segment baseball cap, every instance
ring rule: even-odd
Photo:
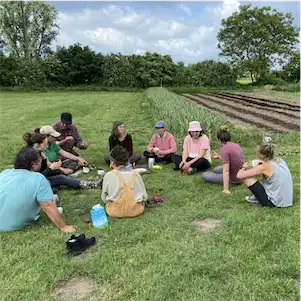
[[[41,127],[40,130],[40,134],[45,135],[49,135],[56,138],[60,136],[61,134],[59,132],[55,131],[53,127],[48,125]]]
[[[61,114],[61,121],[66,124],[72,124],[72,114],[70,113],[64,112],[62,113]]]
[[[165,122],[161,120],[162,121],[157,121],[155,125],[156,128],[164,128],[165,126]]]

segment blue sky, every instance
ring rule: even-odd
[[[258,6],[270,6],[282,12],[291,12],[295,18],[294,22],[297,27],[300,23],[300,2],[253,1],[253,2],[230,0],[225,1],[179,2],[113,2],[84,1],[78,2],[74,1],[46,1],[55,5],[59,13],[60,33],[54,45],[68,46],[77,42],[89,46],[95,51],[105,53],[139,54],[147,51],[170,55],[175,62],[182,61],[187,64],[206,59],[218,59],[218,53],[216,36],[220,27],[222,19],[227,17],[237,10],[240,4],[250,4]]]

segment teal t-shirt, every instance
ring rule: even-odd
[[[57,160],[58,158],[58,153],[61,149],[61,147],[57,144],[53,142],[52,143],[48,143],[48,145],[45,151],[45,154],[50,162],[53,162]]]
[[[30,223],[39,219],[40,215],[40,202],[52,200],[53,198],[53,193],[50,185],[48,181],[41,173],[20,169],[6,169],[0,173],[0,232],[19,230]]]

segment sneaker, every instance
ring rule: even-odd
[[[258,204],[259,202],[255,196],[253,195],[251,196],[246,196],[245,199],[247,202],[255,204]]]
[[[57,208],[59,212],[61,216],[63,212],[63,207],[57,207]]]
[[[69,175],[69,176],[74,177],[78,177],[84,173],[83,169],[79,169],[79,170]]]
[[[77,237],[74,235],[72,235],[68,241],[66,243],[66,248],[69,255],[76,256],[81,254],[92,246],[95,245],[96,241],[95,237],[89,238],[87,239],[84,234],[82,234]]]
[[[57,194],[54,194],[53,197],[53,201],[55,202],[56,206],[59,206],[60,204],[59,198]]]

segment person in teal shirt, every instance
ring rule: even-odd
[[[50,185],[46,178],[41,173],[35,172],[40,170],[42,160],[40,156],[34,149],[24,148],[17,154],[14,166],[14,169],[6,169],[0,173],[0,232],[5,232],[19,230],[23,229],[27,225],[38,220],[40,216],[40,210],[42,209],[54,224],[63,232],[74,232],[75,230],[73,226],[65,224],[53,200],[53,193]]]

